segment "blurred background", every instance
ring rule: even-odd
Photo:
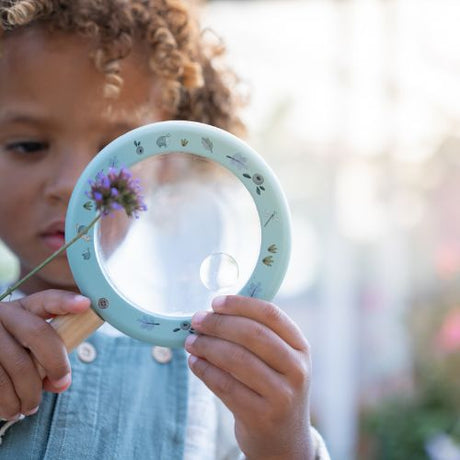
[[[313,421],[325,438],[333,459],[405,459],[460,460],[460,38],[458,34],[460,7],[458,0],[228,0],[206,2],[203,11],[203,22],[225,41],[231,62],[251,98],[244,115],[249,129],[249,143],[264,156],[279,178],[289,199],[293,220],[293,253],[289,272],[276,300],[299,324],[312,345],[314,378],[312,387]],[[16,262],[4,248],[0,252],[0,282],[15,277]]]

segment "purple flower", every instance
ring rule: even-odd
[[[89,181],[91,189],[87,194],[95,203],[97,209],[104,215],[108,215],[117,210],[124,209],[128,217],[138,217],[138,213],[147,209],[141,194],[141,188],[138,180],[133,178],[130,172],[125,168],[118,169],[110,167],[107,174],[99,171],[94,181]]]

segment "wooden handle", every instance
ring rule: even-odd
[[[54,318],[50,323],[63,340],[67,351],[70,352],[104,323],[104,320],[97,315],[92,309],[88,309],[86,312],[78,314],[68,314]]]
[[[86,312],[78,314],[68,314],[54,318],[50,323],[52,327],[56,330],[62,339],[68,352],[70,352],[92,333],[104,323],[104,320],[97,315],[92,309],[88,309]],[[42,379],[46,376],[46,372],[37,361],[36,364]]]

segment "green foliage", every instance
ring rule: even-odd
[[[440,433],[446,433],[460,444],[460,428],[458,408],[452,405],[451,389],[446,389],[442,383],[433,381],[430,385],[420,389],[417,395],[410,397],[394,397],[377,408],[366,416],[364,422],[364,431],[371,435],[373,439],[374,452],[372,457],[376,460],[387,460],[428,459],[425,449],[425,445],[428,440]]]
[[[16,258],[9,251],[0,240],[0,284],[5,283],[11,282],[17,276],[18,270],[18,266]]]
[[[428,459],[426,443],[438,434],[446,434],[455,444],[460,445],[460,348],[445,350],[440,346],[440,336],[449,320],[449,309],[440,307],[436,309],[417,310],[417,318],[412,319],[411,327],[412,341],[414,345],[414,389],[410,394],[393,396],[383,401],[376,407],[366,412],[362,420],[362,433],[372,451],[371,456],[366,452],[365,459],[385,460]]]

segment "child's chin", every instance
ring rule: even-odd
[[[66,261],[58,266],[49,267],[48,270],[46,266],[43,270],[40,277],[46,282],[52,286],[56,288],[70,290],[76,290],[76,285],[69,267]]]

